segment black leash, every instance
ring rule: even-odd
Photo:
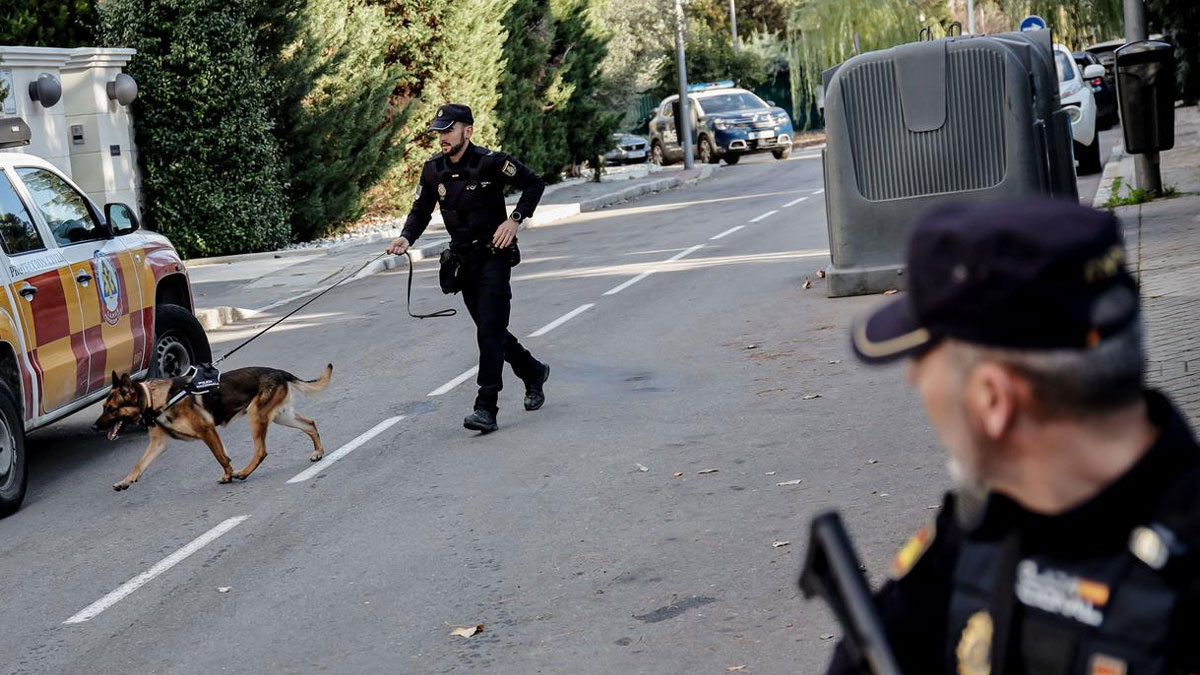
[[[315,301],[331,290],[360,272],[369,265],[388,254],[384,252],[368,261],[351,273],[340,279],[305,302],[223,355],[210,365],[215,366]],[[409,259],[409,274],[407,286],[407,311],[411,317],[421,319],[453,316],[457,313],[456,309],[451,308],[428,314],[414,314],[411,310],[411,300],[413,277],[413,263],[411,255],[407,251],[403,254]]]

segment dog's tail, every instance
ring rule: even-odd
[[[290,382],[290,386],[307,395],[315,394],[324,391],[330,382],[333,370],[333,364],[328,364],[322,375],[316,379],[312,380],[305,380],[295,379]]]

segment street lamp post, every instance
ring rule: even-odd
[[[974,7],[974,0],[967,0],[968,26],[968,34],[975,34],[976,30]]]
[[[1159,152],[1148,152],[1134,155],[1136,186],[1149,193],[1157,195],[1162,192]],[[1146,40],[1148,36],[1145,14],[1144,0],[1124,0],[1125,39],[1126,43],[1131,43]]]
[[[681,0],[675,0],[676,22],[676,47],[678,67],[679,95],[679,114],[675,122],[677,134],[684,151],[684,169],[693,169],[694,163],[691,135],[690,108],[687,93],[687,82],[684,40],[684,17]]]
[[[729,0],[729,7],[731,24],[733,49],[734,53],[738,52],[739,45],[736,18],[736,0]]]

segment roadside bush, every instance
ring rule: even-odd
[[[138,52],[126,69],[139,83],[139,97],[135,102],[136,136],[142,166],[147,225],[169,236],[183,255],[190,257],[249,252],[279,247],[289,240],[288,213],[284,196],[283,164],[267,110],[271,87],[255,45],[254,16],[258,6],[249,0],[108,0],[101,5],[101,32],[107,45],[137,48]]]

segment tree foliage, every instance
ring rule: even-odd
[[[95,0],[6,0],[0,10],[0,44],[47,47],[73,47],[90,45],[93,41],[98,20]]]
[[[1174,44],[1176,49],[1178,96],[1188,104],[1194,104],[1200,97],[1200,4],[1193,0],[1147,0],[1147,14],[1152,32],[1156,30],[1160,32]]]
[[[254,24],[256,6],[248,0],[108,0],[101,6],[103,34],[107,44],[132,47],[139,52],[126,69],[139,83],[139,96],[135,102],[136,138],[142,163],[147,223],[167,235],[185,256],[201,256],[261,250],[280,246],[288,241],[288,213],[284,196],[283,165],[268,113],[268,98],[272,93],[260,55],[256,53]]]
[[[762,58],[755,51],[745,50],[734,51],[730,35],[701,21],[690,21],[685,41],[685,63],[688,81],[692,83],[731,80],[738,86],[751,88],[766,80],[767,74]],[[654,93],[663,97],[678,92],[677,58],[673,48],[660,67],[658,80]]]

